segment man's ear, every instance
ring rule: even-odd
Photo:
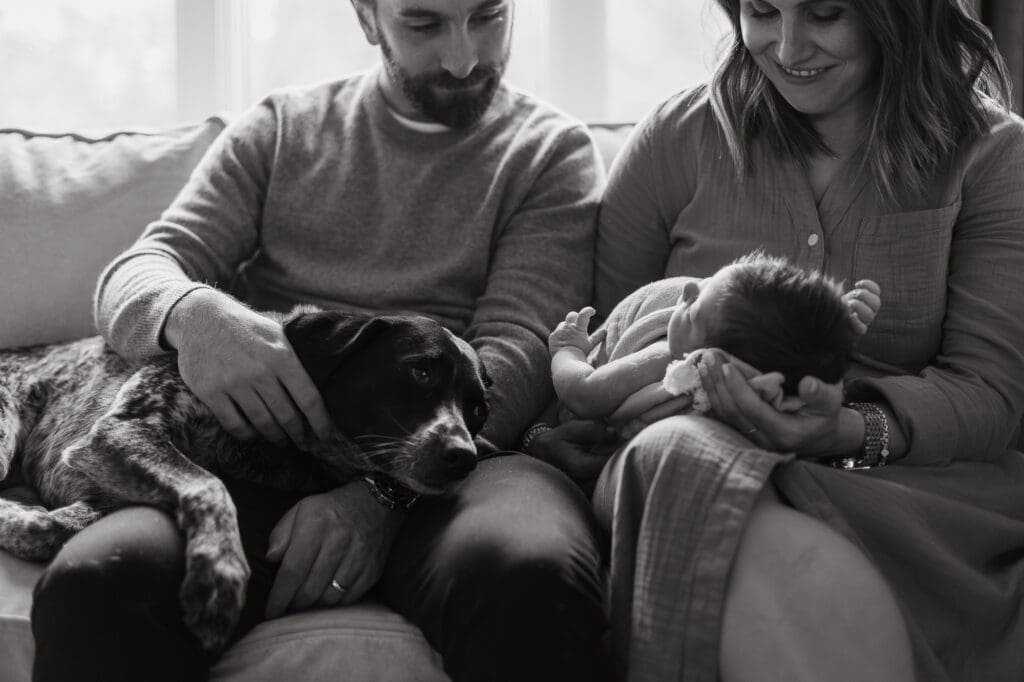
[[[379,28],[377,20],[376,0],[351,0],[353,6],[356,12],[361,27],[367,40],[371,45],[376,46],[380,44],[379,32]]]
[[[284,329],[289,342],[313,382],[319,386],[338,366],[341,362],[363,348],[387,328],[389,322],[380,318],[362,314],[354,314],[335,311],[301,314],[286,322]]]

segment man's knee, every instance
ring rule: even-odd
[[[419,625],[444,656],[447,669],[454,679],[476,680],[529,679],[585,679],[594,666],[603,666],[601,640],[606,628],[602,592],[604,570],[601,544],[588,502],[566,477],[546,465],[517,456],[485,461],[455,499],[413,510],[392,553],[384,581],[384,597]]]
[[[438,568],[453,581],[452,585],[477,598],[486,594],[493,608],[511,614],[520,610],[532,610],[535,619],[538,608],[557,607],[563,613],[574,612],[589,617],[595,609],[600,613],[604,575],[602,544],[588,502],[560,473],[535,462],[521,461],[513,465],[524,479],[533,479],[518,492],[518,500],[498,495],[492,502],[499,508],[493,511],[487,503],[460,515],[444,533],[445,550],[436,556]]]
[[[602,568],[596,551],[581,550],[578,538],[571,542],[531,544],[528,551],[522,546],[485,543],[466,548],[459,560],[458,577],[450,585],[443,651],[447,670],[457,680],[603,680],[610,669],[603,646],[607,628],[602,589]]]

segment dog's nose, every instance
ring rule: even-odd
[[[444,450],[442,457],[448,475],[454,480],[465,478],[476,466],[476,450],[462,446],[454,446]]]

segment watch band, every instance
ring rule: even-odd
[[[541,434],[550,431],[553,427],[543,423],[537,423],[530,427],[524,434],[521,441],[520,450],[525,453],[534,439]]]
[[[858,457],[837,458],[829,461],[830,466],[846,470],[857,470],[885,466],[889,457],[889,433],[888,420],[882,410],[875,403],[861,402],[853,402],[845,405],[861,414],[864,420],[865,428],[865,436],[862,451]]]
[[[419,500],[420,495],[408,489],[386,476],[379,474],[367,474],[362,479],[377,502],[391,510],[400,509],[408,510]]]

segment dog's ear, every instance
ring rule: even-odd
[[[331,311],[301,314],[285,322],[285,334],[299,359],[315,384],[320,385],[343,360],[368,344],[388,326],[387,321],[376,316]]]

